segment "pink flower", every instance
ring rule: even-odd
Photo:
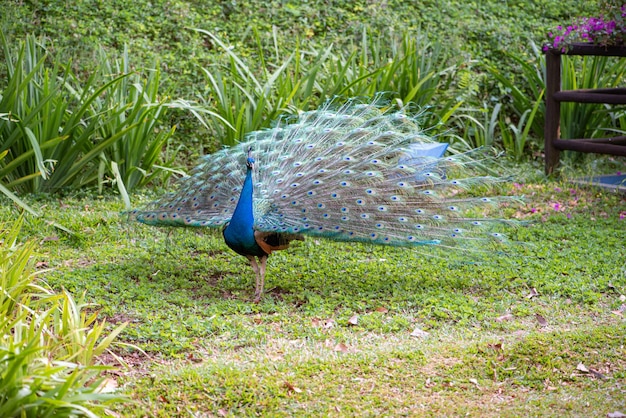
[[[553,208],[555,211],[559,211],[561,208],[561,207],[560,203],[557,202],[553,204]]]

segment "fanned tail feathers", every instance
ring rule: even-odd
[[[241,190],[247,152],[250,147],[256,160],[254,176],[254,207],[255,229],[260,231],[310,235],[342,241],[360,241],[400,246],[432,244],[450,245],[463,244],[471,246],[483,241],[503,238],[495,229],[505,221],[480,217],[481,207],[498,204],[510,197],[469,197],[466,191],[500,182],[501,178],[483,174],[481,153],[458,153],[445,157],[432,157],[418,150],[439,144],[421,129],[417,120],[401,111],[388,112],[376,105],[351,102],[336,109],[329,105],[318,110],[302,113],[293,120],[281,123],[272,129],[251,133],[246,142],[204,157],[188,178],[182,179],[178,191],[165,196],[142,211],[135,211],[132,216],[145,224],[205,227],[221,227],[230,220]]]

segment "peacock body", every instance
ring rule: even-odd
[[[443,157],[448,145],[437,142],[421,129],[417,120],[402,111],[385,111],[375,103],[360,103],[353,101],[339,107],[327,105],[315,111],[303,112],[288,123],[284,121],[271,129],[250,133],[245,143],[205,156],[189,177],[181,179],[178,189],[132,215],[139,221],[148,225],[222,228],[226,244],[236,252],[248,258],[256,275],[255,302],[262,296],[267,257],[274,251],[286,248],[291,240],[303,240],[305,235],[341,241],[357,241],[397,246],[444,245],[477,245],[503,237],[492,228],[502,220],[467,215],[468,211],[476,213],[480,206],[499,203],[500,198],[468,197],[463,192],[474,187],[499,182],[500,178],[481,174],[482,161],[468,153],[458,153]]]

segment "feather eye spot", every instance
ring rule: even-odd
[[[305,176],[303,175],[305,174],[300,172],[296,174],[296,178],[297,177],[299,178]]]
[[[306,208],[302,208],[301,211],[301,213],[307,213],[307,209]]]
[[[346,170],[344,170],[343,173],[347,175],[353,174],[353,171],[348,169]]]
[[[313,195],[317,194],[313,191],[309,191],[308,190],[307,195],[311,196],[315,196]]]
[[[404,182],[398,182],[397,185],[402,188],[402,187],[406,187],[408,185]]]
[[[414,241],[415,239],[415,237],[413,236],[407,236],[407,240],[410,241]]]
[[[340,196],[336,193],[331,193],[330,197],[331,196],[333,198],[337,198]]]
[[[341,230],[341,227],[339,225],[335,225],[333,229],[337,230],[337,231]]]
[[[377,223],[375,226],[375,227],[380,229],[383,228],[383,224],[381,223]]]
[[[409,220],[405,217],[399,217],[398,220],[400,222],[406,222]]]
[[[318,180],[315,180],[312,182],[314,185],[318,185],[322,184],[322,181]]]
[[[326,170],[322,168],[323,169],[319,169],[318,172],[319,173],[323,174],[324,172],[325,174]]]
[[[417,209],[414,211],[418,214],[423,214],[426,212],[422,209]]]
[[[400,201],[400,198],[397,196],[394,195],[389,198],[393,201]]]
[[[292,183],[290,186],[290,187],[295,188],[296,188],[301,184],[297,183]]]
[[[287,199],[289,196],[285,194],[283,194],[282,196],[281,194],[281,199]]]
[[[370,161],[372,164],[379,164],[380,161],[376,159],[374,159]]]
[[[378,234],[374,233],[370,233],[372,234],[369,234],[370,238],[375,239],[378,237]]]
[[[282,179],[278,179],[274,182],[277,184],[282,184],[284,181],[284,179],[280,178]]]
[[[325,213],[321,216],[324,218],[328,218],[331,216],[327,213]]]
[[[383,212],[385,212],[389,209],[386,206],[382,205],[378,207],[378,211]]]
[[[406,166],[404,165],[398,165],[398,168],[401,170],[405,170],[406,168]]]
[[[343,159],[345,161],[352,161],[352,158],[349,156],[344,156]]]
[[[366,213],[364,213],[359,216],[363,219],[369,219],[370,217],[370,215]]]
[[[325,204],[321,203],[318,203],[317,206],[319,209],[322,209],[326,207]]]
[[[434,193],[430,190],[426,190],[422,192],[422,194],[427,195],[431,195]]]
[[[342,147],[346,144],[345,143],[341,141],[336,143],[336,147]]]
[[[479,226],[483,224],[479,221],[473,221],[471,224],[475,226]]]
[[[358,199],[355,201],[357,204],[358,205],[363,205],[365,204],[364,200],[360,199]]]
[[[341,219],[343,221],[348,221],[349,219],[349,217],[347,216],[342,216]]]
[[[300,167],[302,164],[302,162],[298,161],[293,163],[293,167]]]
[[[340,185],[343,187],[348,187],[352,184],[349,183],[351,182],[344,181],[340,182]]]
[[[449,206],[448,209],[452,211],[458,211],[458,207],[454,206]]]
[[[488,203],[486,202],[491,202],[491,199],[486,197],[484,197],[480,199],[482,202]]]
[[[371,195],[375,193],[374,192],[372,189],[366,189],[365,193],[366,191],[366,193]]]
[[[197,208],[199,205],[198,201],[197,203],[196,201],[192,206],[193,208]]]
[[[313,144],[307,144],[306,147],[308,149],[312,149],[316,146]]]
[[[424,226],[420,224],[416,224],[415,227],[417,229],[422,230],[426,228]]]
[[[300,203],[296,200],[293,200],[291,203],[292,206],[295,206],[299,204]]]
[[[432,218],[436,220],[441,220],[444,218],[440,215],[433,215]]]
[[[345,213],[349,212],[349,208],[346,207],[342,207],[341,210],[341,212]]]

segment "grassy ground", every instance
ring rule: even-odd
[[[111,412],[120,416],[429,416],[603,416],[614,411],[626,412],[626,327],[624,322],[626,295],[626,199],[613,193],[573,188],[562,182],[514,184],[508,192],[527,195],[527,203],[519,209],[507,208],[505,215],[533,221],[512,234],[521,243],[506,253],[464,254],[453,251],[398,249],[311,240],[270,257],[266,298],[258,305],[252,304],[252,273],[245,260],[223,245],[219,232],[181,230],[167,231],[124,222],[121,203],[112,197],[92,198],[30,199],[30,203],[51,219],[77,232],[68,236],[40,219],[28,219],[23,235],[39,241],[38,264],[42,277],[54,287],[87,294],[111,323],[130,322],[120,340],[137,345],[146,353],[119,348],[117,352],[128,364],[110,376],[134,401]],[[17,212],[5,204],[0,211],[0,221],[13,219]],[[115,363],[113,356],[104,356],[102,362]]]

